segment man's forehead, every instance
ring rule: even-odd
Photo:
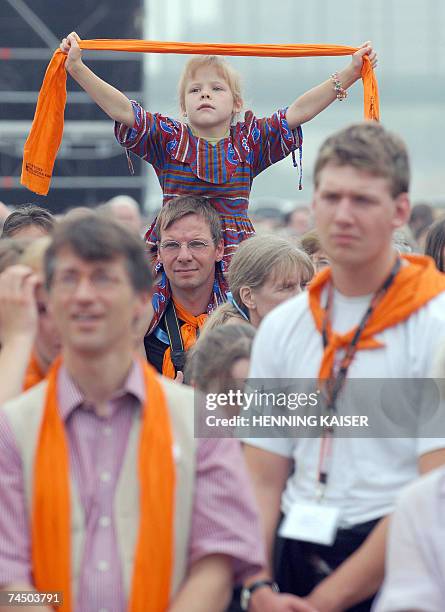
[[[342,190],[350,188],[352,189],[357,188],[363,190],[372,192],[377,187],[387,188],[390,192],[390,182],[388,178],[376,174],[366,169],[360,168],[350,165],[340,165],[328,164],[320,171],[317,189],[340,189]]]
[[[117,255],[111,258],[97,259],[88,259],[84,258],[78,254],[71,248],[67,246],[57,251],[55,258],[55,264],[57,268],[94,269],[100,267],[121,267],[124,262],[122,255]]]
[[[169,227],[161,230],[162,238],[183,234],[195,234],[211,236],[211,230],[209,224],[201,215],[193,214],[188,214],[172,223]]]

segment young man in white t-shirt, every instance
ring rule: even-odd
[[[342,390],[349,379],[406,379],[428,377],[435,348],[445,337],[445,281],[429,259],[419,256],[399,259],[392,246],[392,234],[409,220],[409,164],[405,144],[377,123],[364,123],[344,129],[328,139],[322,146],[315,165],[313,211],[321,244],[332,265],[317,276],[308,291],[282,304],[263,321],[254,344],[250,377],[266,387],[272,378],[333,380],[339,383],[339,392],[327,391],[332,414],[345,414]],[[282,549],[276,579],[285,590],[300,596],[320,612],[367,611],[383,579],[387,521],[401,488],[421,474],[445,463],[445,435],[434,427],[435,439],[425,424],[431,416],[425,401],[414,407],[418,436],[388,438],[385,430],[372,437],[341,437],[338,431],[323,431],[322,437],[255,438],[246,440],[246,457],[254,480],[271,557],[280,511],[284,514],[287,538],[279,542]],[[278,595],[264,585],[251,593],[249,610],[275,612],[300,610],[301,598]],[[363,393],[356,410],[371,415],[384,409],[378,397]],[[268,577],[262,575],[246,586]]]

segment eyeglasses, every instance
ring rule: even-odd
[[[94,271],[90,276],[86,277],[73,270],[70,270],[54,274],[53,284],[58,290],[65,292],[72,292],[76,291],[79,285],[85,277],[96,291],[104,291],[109,290],[123,283],[122,280],[116,276],[101,270]]]
[[[193,252],[198,252],[203,250],[209,247],[209,243],[203,240],[195,239],[190,241],[181,243],[177,241],[170,240],[162,242],[159,245],[162,250],[166,252],[171,254],[179,252],[182,246],[182,245],[186,245],[187,249]]]

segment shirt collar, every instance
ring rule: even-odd
[[[63,362],[58,373],[58,381],[57,388],[59,409],[62,418],[65,422],[75,409],[82,407],[88,410],[92,409],[92,405],[87,403],[84,395],[75,381],[70,375]],[[141,407],[145,401],[145,387],[143,374],[141,365],[137,360],[133,360],[131,367],[122,387],[112,396],[111,400],[117,400],[127,396],[133,396]]]

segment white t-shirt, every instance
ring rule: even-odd
[[[398,491],[418,476],[417,459],[424,453],[445,447],[445,438],[369,438],[335,437],[333,441],[328,481],[323,503],[340,508],[340,526],[345,528],[384,516],[393,511]],[[264,379],[285,378],[292,379],[317,379],[323,352],[322,337],[316,328],[308,303],[308,293],[303,293],[277,307],[262,322],[254,342],[250,374],[250,379]],[[406,379],[415,378],[426,378],[430,375],[433,359],[441,342],[445,342],[445,293],[441,293],[403,322],[374,336],[385,345],[382,349],[358,350],[348,371],[348,378]],[[249,438],[244,442],[295,460],[295,470],[288,480],[282,499],[282,510],[286,514],[295,501],[315,501],[317,493],[318,468],[321,442],[319,438]],[[334,291],[332,314],[332,328],[339,333],[345,333],[360,323],[372,296],[346,297]],[[369,414],[375,403],[372,397],[363,396],[361,402],[372,402],[368,407]],[[336,409],[341,415],[341,395]],[[336,359],[341,358],[341,351],[337,351]]]
[[[402,494],[391,520],[385,574],[385,581],[380,595],[375,605],[374,612],[398,612],[402,610],[419,610],[430,612],[443,612],[445,598],[445,471],[442,467],[428,474],[407,488]]]

